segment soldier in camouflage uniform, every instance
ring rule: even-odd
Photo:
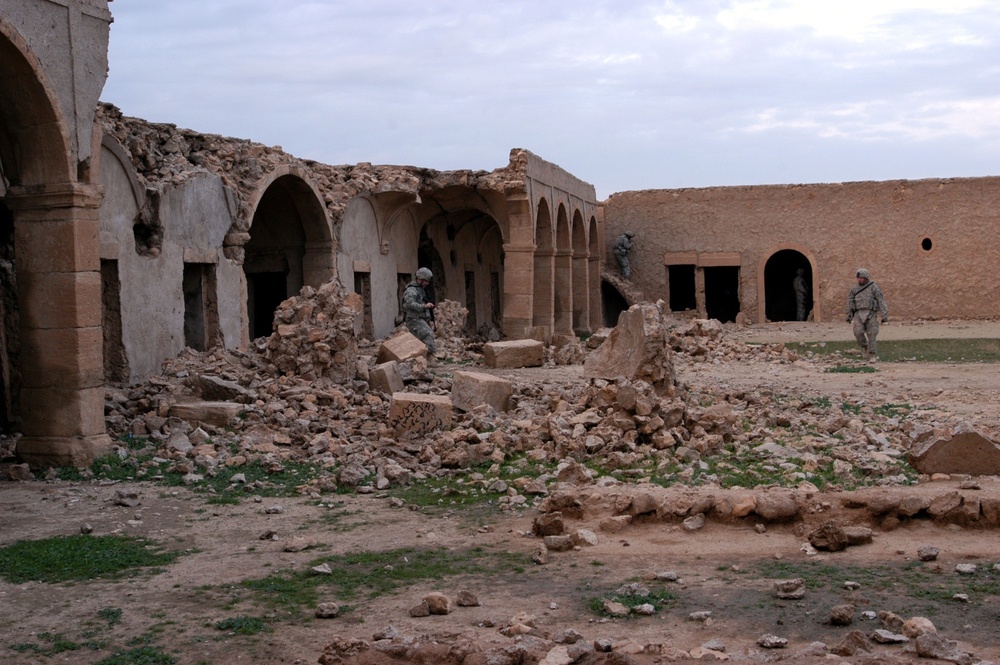
[[[435,307],[434,303],[429,302],[425,290],[433,278],[433,274],[427,267],[417,269],[415,281],[408,284],[403,294],[402,307],[404,322],[409,331],[427,346],[428,352],[432,357],[436,352],[436,348],[434,332],[428,323],[431,317],[431,310]]]
[[[622,277],[627,280],[631,278],[631,268],[629,255],[633,247],[633,239],[635,235],[633,231],[627,231],[619,235],[613,248],[613,253],[617,259]]]
[[[879,322],[886,323],[888,319],[888,308],[883,293],[877,284],[871,280],[870,273],[865,269],[860,269],[856,272],[857,284],[850,290],[846,307],[846,319],[849,323],[853,322],[853,332],[858,343],[862,348],[862,354],[865,359],[877,360],[877,349],[876,338],[879,331]]]

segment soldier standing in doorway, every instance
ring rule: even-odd
[[[796,270],[796,275],[793,281],[793,286],[796,304],[796,321],[805,321],[807,317],[806,304],[806,300],[808,289],[803,267]]]

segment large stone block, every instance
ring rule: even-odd
[[[243,411],[244,406],[240,404],[227,402],[207,402],[197,402],[176,404],[170,407],[169,416],[178,418],[193,423],[201,423],[221,427],[226,426]]]
[[[33,329],[22,335],[22,374],[25,386],[33,388],[50,387],[69,388],[73,387],[92,388],[104,385],[103,348],[103,330],[99,327],[55,329]]]
[[[22,389],[20,397],[22,421],[21,430],[25,436],[38,437],[88,437],[105,433],[104,408],[105,389],[102,386],[78,389],[46,387]]]
[[[391,395],[391,394],[402,391],[404,387],[404,383],[400,375],[398,363],[394,360],[379,364],[369,371],[369,385],[372,390]]]
[[[398,435],[408,432],[419,434],[425,434],[434,431],[448,428],[451,424],[452,414],[452,402],[450,397],[439,395],[428,395],[416,393],[398,392],[393,394],[388,417],[389,426],[393,428]]]
[[[544,346],[542,342],[535,340],[526,339],[498,342],[491,342],[484,345],[484,359],[487,366],[495,368],[512,368],[542,366],[544,359]]]
[[[918,472],[930,475],[936,473],[982,475],[1000,475],[1000,444],[983,433],[973,429],[955,433],[952,437],[936,439],[926,443],[910,452],[908,461]]]
[[[415,336],[408,332],[402,332],[384,341],[380,347],[376,359],[379,364],[391,361],[401,362],[418,357],[427,357],[427,346]]]
[[[639,379],[651,383],[660,391],[669,390],[675,382],[671,352],[667,342],[661,302],[656,304],[644,303],[632,307],[620,315],[618,323],[605,342],[592,352],[584,362],[583,377],[613,380],[620,378]]]
[[[452,389],[452,401],[454,406],[464,411],[469,411],[483,404],[488,405],[498,412],[506,411],[513,391],[511,382],[505,379],[488,374],[476,372],[459,371],[454,374]]]
[[[19,274],[17,280],[18,300],[20,304],[22,324],[26,327],[48,329],[55,328],[102,327],[101,296],[101,279],[100,272],[90,272],[38,273]]]
[[[15,244],[17,248],[18,274],[19,278],[26,273],[98,272],[100,268],[99,220],[95,218],[75,218],[71,219],[37,219],[25,220],[15,226]],[[73,214],[86,216],[89,211],[74,210]],[[65,214],[65,210],[53,210],[54,214]]]

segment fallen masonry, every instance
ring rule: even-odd
[[[147,475],[140,454],[169,462],[168,472],[192,479],[257,463],[276,472],[291,462],[312,462],[322,471],[298,489],[304,496],[325,497],[337,492],[369,493],[399,510],[417,508],[377,493],[430,479],[449,479],[471,492],[492,491],[502,512],[532,515],[537,564],[554,567],[588,549],[653,531],[695,538],[699,529],[736,528],[751,534],[792,533],[803,543],[803,557],[837,557],[879,541],[880,535],[919,523],[987,530],[1000,526],[1000,499],[967,474],[928,467],[920,477],[908,465],[908,455],[931,441],[957,442],[969,423],[917,404],[903,417],[875,402],[859,403],[833,396],[740,390],[681,381],[682,368],[711,363],[743,363],[759,372],[778,365],[821,366],[827,360],[802,358],[779,344],[749,345],[729,339],[718,322],[678,320],[656,304],[637,305],[623,317],[624,328],[604,332],[605,344],[589,352],[585,365],[559,365],[555,350],[533,341],[530,349],[543,349],[543,370],[529,373],[487,363],[490,344],[442,334],[439,365],[429,366],[423,353],[379,357],[382,347],[353,338],[354,305],[333,289],[320,288],[283,303],[274,333],[245,351],[185,352],[144,385],[107,388],[107,429],[122,441],[115,455],[135,461],[137,480]],[[707,639],[698,647],[622,638],[561,642],[529,616],[511,617],[494,626],[506,642],[495,645],[373,629],[372,640],[332,640],[319,662],[378,662],[382,655],[415,662],[575,662],[627,662],[623,658],[716,658],[725,651],[725,641]],[[917,639],[902,632],[901,624],[836,639],[815,653],[789,643],[788,634],[759,634],[760,649],[787,649],[791,657],[870,652]],[[409,600],[412,616],[430,622],[446,615],[461,616],[463,602],[424,593]],[[655,603],[608,600],[603,607],[626,616],[658,614]],[[832,625],[857,625],[862,619],[845,604],[823,616]],[[923,652],[959,657],[965,654],[948,642],[924,640]],[[0,464],[0,478],[33,478],[25,466]],[[184,411],[222,400],[218,417]],[[317,615],[337,622],[341,608],[335,602],[317,609]],[[285,540],[288,551],[310,547],[305,535],[301,543]],[[707,628],[716,618],[698,615]],[[144,447],[123,445],[130,438]]]

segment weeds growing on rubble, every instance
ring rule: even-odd
[[[677,600],[677,595],[663,588],[642,588],[641,585],[630,584],[618,588],[616,591],[602,595],[594,596],[588,599],[587,605],[590,610],[604,617],[616,616],[607,611],[605,603],[609,601],[619,603],[629,608],[633,608],[640,605],[647,604],[652,605],[659,610],[672,604]],[[635,614],[628,614],[629,618],[639,616]]]
[[[234,504],[248,495],[269,497],[300,496],[303,487],[332,472],[315,464],[289,461],[269,464],[250,462],[238,467],[219,466],[208,472],[202,469],[195,480],[175,465],[173,461],[155,457],[155,447],[149,445],[146,438],[126,436],[120,442],[130,454],[122,456],[113,453],[95,460],[88,471],[94,477],[107,480],[122,481],[148,480],[172,487],[185,486],[195,491],[209,494],[208,502],[214,504]],[[57,469],[58,479],[68,481],[82,481],[85,474],[73,466]]]

